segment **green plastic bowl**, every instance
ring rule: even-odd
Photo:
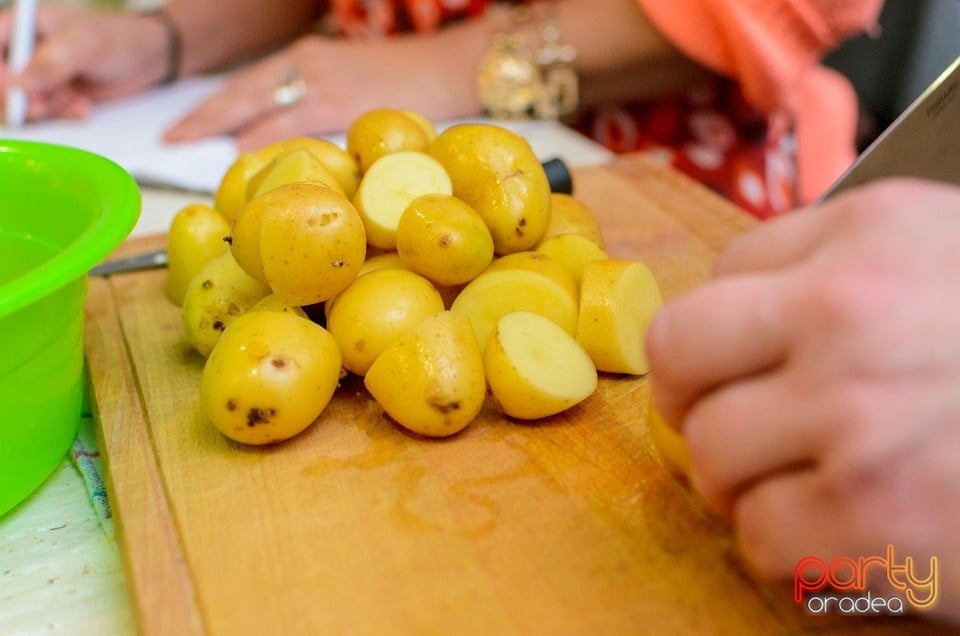
[[[83,320],[88,270],[112,252],[131,232],[140,214],[140,191],[131,176],[115,163],[89,152],[48,144],[0,139],[0,516],[16,506],[47,479],[69,451],[79,423],[83,390]]]

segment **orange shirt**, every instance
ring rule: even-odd
[[[799,196],[802,202],[810,202],[826,189],[850,164],[855,156],[854,140],[857,114],[857,97],[847,79],[819,64],[822,56],[845,39],[875,25],[883,0],[637,0],[660,31],[688,56],[718,73],[735,79],[752,105],[769,115],[782,114],[792,122],[796,133]]]
[[[731,199],[762,219],[815,199],[849,166],[855,155],[854,140],[858,102],[849,81],[819,64],[822,56],[845,39],[875,25],[883,0],[636,0],[660,31],[688,56],[731,82],[719,81],[678,96],[667,95],[643,104],[612,105],[604,112],[587,112],[574,126],[615,151],[645,150],[669,156],[672,164]],[[493,0],[331,0],[332,32],[348,37],[378,37],[405,31],[430,32],[448,23],[481,14]]]

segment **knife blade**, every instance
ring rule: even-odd
[[[912,176],[960,184],[960,57],[958,57],[905,111],[865,149],[850,167],[819,199],[818,203],[842,191],[882,177]]]
[[[87,273],[91,276],[105,276],[122,273],[165,267],[168,260],[165,248],[139,254],[129,257],[111,260],[96,266]]]

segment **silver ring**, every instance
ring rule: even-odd
[[[294,68],[286,70],[279,85],[275,89],[272,96],[274,104],[279,107],[284,108],[291,106],[297,103],[305,96],[307,89],[306,84]]]

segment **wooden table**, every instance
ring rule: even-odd
[[[357,379],[348,379],[317,423],[292,441],[270,448],[247,448],[227,441],[202,418],[196,395],[203,360],[182,341],[178,310],[162,296],[163,270],[92,281],[87,309],[87,353],[108,468],[109,486],[136,624],[143,635],[237,634],[676,634],[927,633],[931,626],[911,620],[867,622],[840,617],[813,619],[794,606],[789,586],[758,582],[742,568],[727,528],[707,514],[690,491],[663,468],[643,420],[649,390],[645,379],[603,375],[596,394],[571,411],[536,424],[508,422],[488,407],[466,431],[449,440],[427,440],[404,433],[382,415]],[[611,256],[644,260],[656,274],[668,298],[705,280],[716,254],[731,237],[754,224],[744,214],[686,178],[636,157],[621,157],[610,165],[575,169],[575,194],[601,218]],[[120,252],[137,252],[164,244],[160,236],[129,241]]]

